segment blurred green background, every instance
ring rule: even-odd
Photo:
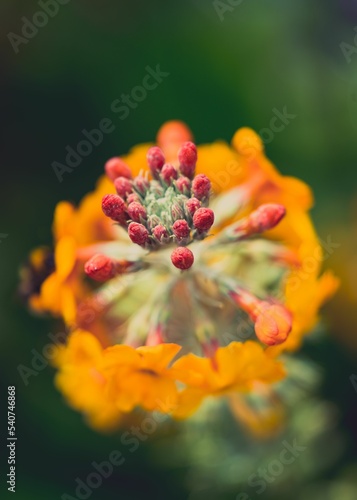
[[[91,471],[91,462],[106,460],[110,452],[121,447],[119,437],[98,435],[84,425],[80,416],[67,407],[53,386],[53,368],[46,367],[25,386],[17,371],[18,364],[30,365],[32,348],[40,351],[48,341],[47,334],[61,327],[53,322],[31,316],[16,297],[19,267],[34,246],[51,243],[51,225],[54,207],[62,198],[78,202],[84,194],[93,188],[107,158],[127,152],[134,144],[153,140],[160,125],[168,119],[182,119],[191,127],[198,143],[222,139],[229,141],[239,126],[250,126],[259,131],[268,126],[276,108],[297,116],[267,144],[267,154],[284,174],[300,177],[313,187],[317,203],[312,213],[320,236],[341,244],[325,264],[342,277],[343,283],[337,297],[325,308],[323,332],[318,341],[308,342],[303,353],[322,368],[322,383],[316,396],[336,410],[336,430],[345,445],[327,465],[294,481],[283,473],[278,486],[270,487],[258,498],[291,499],[357,499],[355,448],[357,443],[357,393],[349,377],[356,373],[357,329],[357,72],[357,2],[350,0],[252,0],[212,2],[200,0],[158,1],[73,0],[59,7],[58,12],[26,43],[19,43],[17,55],[10,42],[9,32],[22,36],[23,22],[42,10],[37,1],[2,0],[0,7],[1,113],[1,233],[8,236],[0,239],[1,297],[0,377],[2,402],[6,402],[6,386],[17,386],[17,500],[45,500],[59,498],[66,492],[74,496],[75,477],[85,478]],[[234,481],[223,481],[212,461],[212,451],[207,453],[207,468],[197,469],[189,456],[172,466],[169,458],[176,448],[190,449],[182,426],[168,427],[164,434],[157,433],[134,453],[126,453],[126,462],[89,497],[93,499],[210,499],[245,500],[238,495],[246,490],[250,498],[256,498],[243,472],[237,469]],[[111,118],[116,129],[60,183],[51,166],[52,161],[64,162],[66,145],[75,147],[82,138],[82,129],[95,129],[103,118]],[[141,83],[148,67],[157,67],[170,74],[122,121],[111,110],[111,102]],[[7,472],[5,444],[5,418],[1,418],[1,470]],[[327,436],[321,449],[308,450],[319,462],[329,444]],[[254,450],[269,452],[271,443],[254,444]],[[224,421],[213,425],[212,440],[216,440]],[[6,498],[6,481],[1,474],[0,498]],[[193,433],[191,447],[200,446],[200,433]]]

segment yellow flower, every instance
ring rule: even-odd
[[[314,201],[310,188],[300,180],[281,175],[265,155],[262,140],[252,129],[244,128],[236,132],[230,146],[222,141],[210,145],[194,146],[190,130],[182,122],[169,122],[160,129],[157,139],[158,148],[148,143],[136,146],[123,158],[110,160],[106,166],[107,177],[101,178],[95,191],[86,196],[77,208],[64,201],[57,206],[53,225],[55,267],[29,301],[34,309],[62,316],[67,324],[83,328],[73,333],[57,358],[59,369],[57,384],[72,406],[83,412],[94,426],[110,427],[138,406],[148,411],[159,410],[183,419],[195,411],[205,397],[245,393],[284,378],[283,365],[274,359],[280,352],[296,350],[317,321],[319,307],[335,292],[338,280],[328,271],[321,276],[322,252],[320,243],[308,213]],[[268,414],[254,420],[240,404],[233,404],[234,412],[254,428],[262,420],[272,429],[278,423]],[[41,270],[41,252],[32,257],[34,267]],[[96,312],[84,319],[87,310]]]
[[[113,189],[111,184],[107,178],[102,178],[98,183],[97,190],[85,196],[77,209],[71,204],[67,202],[59,202],[54,213],[53,231],[55,246],[54,253],[55,269],[43,282],[38,293],[29,298],[30,307],[37,312],[49,312],[56,316],[61,316],[69,326],[74,326],[77,321],[77,311],[78,305],[90,291],[83,281],[83,263],[96,252],[100,250],[102,242],[114,239],[116,234],[114,226],[103,213],[101,209],[101,200],[104,194]]]
[[[285,350],[294,351],[300,347],[304,336],[312,330],[318,320],[318,313],[321,306],[334,295],[339,286],[339,281],[330,270],[320,276],[323,259],[322,249],[309,215],[298,208],[291,208],[281,228],[276,228],[275,234],[295,248],[299,261],[299,265],[291,270],[286,278],[284,290],[285,304],[292,313],[294,318],[292,331],[283,345],[269,348],[269,353],[276,355]]]
[[[92,333],[81,330],[77,330],[70,334],[67,345],[58,349],[54,362],[59,369],[56,379],[56,385],[65,396],[72,407],[84,413],[92,424],[102,422],[103,425],[119,423],[122,413],[128,413],[138,406],[150,411],[157,410],[163,412],[168,412],[177,405],[178,389],[168,366],[181,347],[174,344],[163,344],[153,347],[141,347],[136,349],[125,345],[117,345],[104,349]]]
[[[178,418],[185,418],[195,411],[205,396],[221,396],[236,392],[247,392],[253,389],[254,383],[258,382],[270,384],[281,380],[285,374],[281,363],[268,358],[261,347],[256,342],[248,341],[244,343],[233,342],[226,347],[219,347],[211,359],[199,357],[193,354],[189,354],[182,357],[173,365],[172,371],[175,377],[187,386],[180,395],[179,404],[173,415]]]
[[[101,200],[104,195],[109,192],[115,192],[111,182],[106,177],[102,177],[98,182],[95,190],[84,197],[76,209],[71,203],[65,202],[59,202],[56,208],[53,226],[53,233],[55,241],[58,241],[65,236],[70,236],[74,238],[78,247],[81,248],[102,241],[113,240],[116,234],[115,229],[109,220],[104,215],[101,209]]]
[[[115,404],[107,395],[105,389],[108,383],[104,372],[101,366],[103,362],[103,349],[99,342],[91,333],[78,329],[71,334],[65,347],[59,347],[54,363],[59,369],[55,381],[56,385],[66,398],[69,404],[75,409],[83,412],[90,425],[100,430],[110,430],[118,426],[122,419],[122,414]]]
[[[69,323],[75,320],[77,309],[76,296],[83,297],[81,284],[76,280],[74,271],[76,263],[76,246],[73,237],[63,237],[56,246],[54,255],[55,267],[55,271],[46,278],[41,287],[40,294],[30,298],[30,304],[33,309],[37,311],[49,311],[55,315],[63,315],[65,321]]]
[[[265,237],[282,242],[297,258],[287,278],[283,296],[286,307],[293,313],[293,328],[288,338],[283,344],[269,348],[270,354],[278,354],[285,350],[292,351],[300,347],[304,335],[312,330],[318,319],[319,308],[333,296],[339,285],[339,281],[330,271],[320,277],[322,262],[322,251],[320,243],[308,213],[313,203],[313,196],[309,187],[298,179],[281,175],[266,157],[261,139],[254,131],[248,128],[241,128],[235,134],[232,141],[233,150],[227,144],[220,142],[212,145],[199,147],[198,171],[203,171],[217,181],[214,185],[217,192],[226,193],[227,201],[231,199],[229,193],[241,186],[250,192],[249,203],[243,204],[241,212],[236,212],[233,220],[250,210],[264,203],[276,202],[286,207],[286,216],[276,227],[266,232]],[[233,218],[229,218],[224,223],[231,222]]]
[[[104,363],[105,371],[110,373],[110,383],[108,395],[121,411],[128,412],[138,406],[150,411],[170,412],[172,408],[177,406],[178,391],[168,366],[181,347],[175,344],[163,344],[151,347],[140,347],[136,349],[125,345],[117,345],[106,349]]]

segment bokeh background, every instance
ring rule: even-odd
[[[319,334],[304,346],[303,356],[318,367],[322,378],[314,394],[315,413],[304,400],[307,414],[298,425],[313,425],[318,431],[327,415],[333,415],[331,430],[312,443],[300,458],[259,496],[247,484],[247,477],[259,467],[260,456],[275,457],[284,437],[259,443],[222,436],[222,429],[231,425],[223,420],[198,422],[193,430],[184,426],[168,427],[141,444],[135,453],[127,453],[125,464],[91,494],[91,499],[204,499],[241,500],[250,498],[351,500],[357,498],[357,465],[355,452],[357,441],[357,380],[350,377],[357,372],[357,31],[357,4],[354,0],[251,0],[214,2],[201,0],[164,1],[74,0],[60,6],[57,14],[15,53],[7,34],[21,35],[24,15],[29,20],[42,8],[31,0],[2,0],[0,6],[1,114],[2,132],[0,136],[1,193],[0,256],[1,281],[0,398],[5,403],[7,385],[17,386],[17,500],[52,500],[67,492],[74,497],[75,477],[85,478],[92,470],[90,462],[106,460],[113,449],[121,449],[119,437],[98,435],[83,424],[81,417],[66,406],[53,386],[53,369],[47,365],[26,387],[18,374],[18,364],[31,365],[32,349],[40,350],[48,341],[47,334],[61,327],[51,320],[32,317],[17,298],[18,268],[33,247],[51,243],[51,224],[54,207],[62,198],[78,202],[84,194],[93,188],[107,158],[124,153],[135,144],[153,140],[160,125],[168,119],[181,119],[189,124],[198,143],[222,139],[229,141],[238,127],[248,125],[259,131],[268,126],[275,108],[297,116],[266,146],[269,156],[284,174],[300,177],[313,187],[317,201],[312,213],[320,238],[339,244],[324,263],[343,279],[338,295],[325,308]],[[96,128],[102,118],[112,118],[116,129],[60,183],[51,166],[53,161],[64,162],[66,145],[75,147],[83,137],[81,130]],[[142,82],[147,66],[159,66],[170,75],[122,120],[110,110],[111,102]],[[5,444],[5,411],[1,420],[1,470],[7,472]],[[256,462],[236,462],[244,445],[256,458]],[[1,473],[0,496],[6,498],[6,481]],[[171,459],[179,449],[180,459]]]

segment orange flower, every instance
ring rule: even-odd
[[[313,196],[309,187],[298,179],[281,175],[266,157],[261,139],[254,131],[248,128],[241,128],[235,134],[232,141],[234,150],[224,143],[220,142],[212,145],[199,147],[198,171],[203,171],[217,181],[214,185],[216,192],[222,192],[221,206],[227,207],[227,217],[222,218],[223,226],[264,203],[278,203],[286,207],[286,216],[278,225],[265,233],[266,237],[278,242],[282,242],[291,253],[286,252],[285,256],[293,259],[291,270],[287,276],[282,300],[293,315],[293,328],[287,340],[279,346],[269,348],[270,354],[278,354],[285,350],[292,351],[300,347],[304,335],[310,332],[318,320],[318,312],[323,303],[333,296],[340,282],[330,271],[320,277],[322,262],[322,252],[320,243],[308,213],[313,203]]]
[[[54,255],[55,269],[42,283],[39,293],[32,296],[29,301],[30,307],[37,312],[50,312],[54,315],[63,317],[66,323],[72,326],[76,324],[78,303],[89,293],[89,289],[83,282],[83,262],[100,250],[102,242],[114,239],[116,232],[114,227],[104,215],[101,209],[101,199],[104,193],[113,188],[107,179],[103,178],[98,184],[96,191],[85,196],[77,209],[71,204],[67,202],[60,202],[56,207],[53,225],[53,230],[55,245]]]
[[[103,430],[110,430],[118,426],[122,419],[122,414],[115,404],[107,395],[105,389],[107,381],[104,371],[100,368],[103,362],[103,349],[98,340],[90,333],[82,330],[78,330],[70,334],[66,347],[59,347],[54,363],[59,369],[55,381],[56,385],[66,398],[69,404],[75,409],[83,412],[89,424],[98,429]]]
[[[178,392],[175,382],[172,377],[168,366],[181,347],[175,344],[161,344],[153,347],[141,347],[136,349],[123,345],[117,345],[106,349],[104,363],[105,371],[110,374],[110,384],[108,395],[121,411],[126,412],[131,411],[134,407],[139,406],[149,411],[170,412],[177,404]]]
[[[40,294],[30,298],[30,305],[36,311],[49,311],[56,315],[63,315],[65,321],[69,323],[74,322],[76,315],[76,307],[77,305],[75,297],[83,295],[81,284],[76,281],[74,273],[76,261],[76,246],[73,237],[63,237],[56,246],[54,257],[55,263],[55,271],[46,278],[41,287]]]
[[[271,384],[285,377],[282,365],[273,358],[282,352],[296,350],[317,321],[319,308],[336,290],[339,281],[328,271],[321,276],[322,253],[320,244],[308,212],[314,202],[309,187],[297,179],[281,175],[266,157],[260,137],[248,128],[239,129],[232,139],[232,147],[223,142],[195,147],[190,130],[182,122],[169,122],[159,130],[156,146],[145,144],[134,147],[124,158],[110,160],[105,169],[111,180],[102,176],[95,191],[84,198],[77,209],[63,201],[57,206],[53,228],[55,244],[55,267],[30,302],[34,309],[62,316],[67,324],[84,326],[87,331],[77,330],[57,358],[59,369],[57,384],[72,406],[83,412],[94,426],[109,427],[138,406],[148,411],[160,410],[182,419],[191,414],[207,396],[219,396],[251,391],[259,384]],[[87,306],[96,311],[94,319],[83,320],[83,308]],[[248,421],[250,416],[235,405],[235,411]],[[41,252],[32,258],[41,271],[41,256]],[[98,280],[90,285],[89,277]],[[178,353],[180,358],[171,365]]]
[[[226,347],[219,348],[212,359],[204,358],[191,354],[181,357],[173,366],[172,371],[175,377],[187,386],[180,395],[178,406],[173,415],[178,418],[185,418],[195,411],[205,396],[220,396],[235,392],[247,392],[253,389],[255,381],[269,384],[281,380],[285,374],[281,364],[268,358],[261,347],[253,341],[248,341],[244,343],[233,342]]]

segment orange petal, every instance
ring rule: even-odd
[[[67,278],[73,269],[76,261],[76,244],[74,238],[70,237],[63,237],[58,241],[55,251],[55,261],[56,273],[59,278],[63,280]]]

